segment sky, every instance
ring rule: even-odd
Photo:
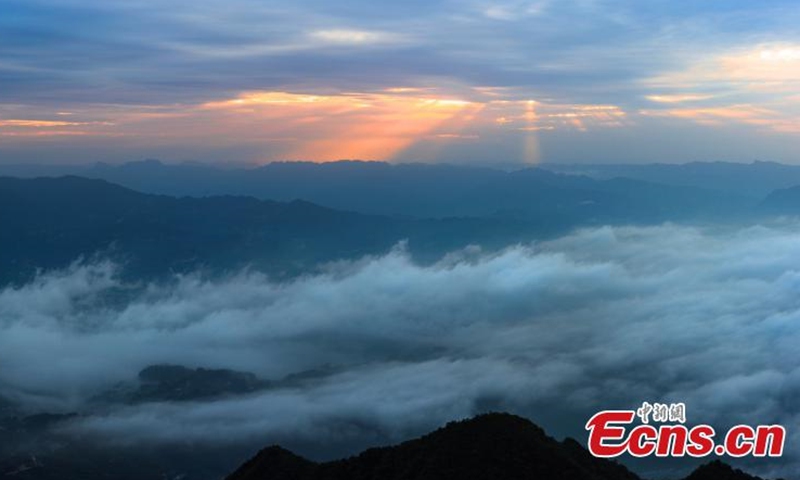
[[[279,160],[327,161],[345,159],[511,165],[546,163],[735,161],[772,160],[795,164],[800,141],[800,6],[795,1],[569,0],[410,0],[401,2],[302,0],[186,0],[97,2],[93,0],[4,0],[0,6],[0,163],[54,163],[121,162],[149,158],[229,164],[259,164]]]

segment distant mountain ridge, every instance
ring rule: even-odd
[[[478,210],[492,208],[486,215],[434,218],[369,214],[338,210],[297,199],[285,202],[243,196],[181,197],[141,193],[106,181],[73,176],[24,179],[0,176],[0,284],[27,281],[38,269],[64,268],[78,258],[88,258],[99,253],[123,263],[131,275],[149,277],[206,269],[212,272],[233,271],[249,266],[280,276],[306,272],[325,262],[384,253],[402,240],[408,240],[413,253],[421,258],[435,259],[450,251],[473,244],[492,249],[564,233],[576,227],[609,224],[654,224],[666,221],[721,219],[743,212],[738,202],[700,190],[680,189],[622,179],[601,182],[536,170],[524,171],[482,191],[475,190],[466,203]],[[452,190],[434,180],[425,189],[418,185],[414,166],[405,184],[422,190],[418,199],[411,190],[403,198],[384,195],[388,184],[374,183],[371,176],[390,172],[389,179],[404,175],[405,168],[386,165],[343,164],[328,166],[287,164],[273,167],[297,171],[333,168],[344,184],[329,186],[330,190],[358,200],[360,206],[397,201],[398,209],[412,211],[429,200],[435,204],[418,212],[447,211],[447,202],[463,202],[458,190],[480,179],[457,169],[463,177]],[[368,175],[358,188],[347,186],[350,168]],[[448,172],[450,167],[430,167],[433,172]],[[366,187],[377,193],[361,196]],[[313,177],[302,173],[303,183]],[[327,176],[308,187],[326,182]]]
[[[198,165],[167,165],[154,159],[115,166],[104,164],[75,167],[0,166],[0,174],[28,177],[33,176],[75,175],[106,180],[145,193],[193,197],[228,195],[250,196],[264,200],[285,201],[301,199],[331,208],[369,214],[411,216],[419,218],[510,216],[549,221],[554,217],[613,219],[662,221],[709,216],[740,216],[753,202],[734,190],[719,191],[706,185],[694,186],[670,185],[655,178],[642,179],[594,178],[581,175],[556,173],[546,168],[526,168],[510,172],[488,168],[448,165],[344,161],[325,163],[297,162],[280,162],[252,168],[227,169]]]
[[[400,241],[407,239],[416,251],[429,253],[434,257],[471,243],[504,245],[552,230],[553,226],[518,222],[514,220],[472,219],[422,220],[395,218],[338,211],[300,200],[277,202],[239,196],[226,196],[195,198],[144,194],[101,180],[69,177],[25,179],[0,177],[0,283],[27,281],[39,269],[65,268],[78,258],[88,259],[97,253],[123,263],[131,276],[150,277],[207,269],[211,272],[235,272],[249,266],[280,276],[303,272],[324,262],[386,252]]]
[[[750,163],[716,162],[694,162],[678,164],[653,163],[645,164],[551,164],[544,167],[554,172],[588,176],[597,179],[607,179],[621,177],[644,181],[656,182],[676,186],[687,186],[734,193],[761,200],[772,191],[800,185],[800,166],[767,161],[755,161]]]
[[[502,413],[492,413],[449,424],[431,433],[395,446],[369,449],[354,457],[325,463],[318,463],[307,460],[277,446],[264,449],[229,476],[226,480],[528,480],[534,479],[543,480],[641,480],[638,476],[617,462],[594,457],[575,440],[569,439],[560,442],[550,437],[540,428],[524,418]],[[717,461],[697,468],[686,480],[761,480]]]

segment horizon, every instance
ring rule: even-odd
[[[563,478],[593,480],[800,478],[800,186],[800,3],[795,0],[269,0],[1,0],[0,5],[0,475],[22,479],[229,480],[362,478],[415,480]],[[575,438],[579,445],[513,433],[501,423],[471,447],[457,434],[440,442],[401,445],[450,422],[494,411],[523,416],[557,438]],[[313,464],[388,445],[402,446],[329,465]],[[294,455],[253,456],[267,445],[278,445]],[[743,471],[694,466],[716,459]]]
[[[35,162],[28,163],[20,162],[4,162],[0,160],[0,168],[21,168],[25,167],[58,168],[113,167],[148,164],[172,167],[200,167],[217,168],[225,170],[237,170],[256,169],[272,165],[299,164],[325,165],[350,163],[355,164],[381,164],[391,166],[436,166],[502,170],[512,172],[531,168],[564,167],[623,167],[670,166],[674,167],[692,165],[731,165],[752,166],[761,164],[794,167],[800,167],[800,163],[795,163],[758,159],[736,161],[728,160],[700,160],[681,162],[563,162],[528,164],[500,163],[484,162],[467,163],[414,160],[397,161],[389,160],[337,159],[326,161],[304,160],[284,160],[278,159],[262,163],[227,162],[192,160],[175,160],[160,158],[143,158],[139,159],[123,159],[117,162],[112,162],[100,160],[89,162],[61,163]]]

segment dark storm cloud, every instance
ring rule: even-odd
[[[108,292],[119,287],[112,265],[77,266],[69,271],[46,275],[26,286],[0,292],[0,393],[34,408],[82,411],[85,400],[120,381],[132,381],[140,368],[157,363],[248,370],[270,380],[319,368],[329,374],[242,397],[176,404],[158,403],[112,408],[63,427],[68,431],[112,441],[210,442],[251,440],[339,444],[364,435],[363,429],[381,431],[384,439],[400,439],[486,408],[505,409],[526,414],[556,433],[580,436],[584,420],[598,409],[633,407],[641,401],[687,402],[690,423],[710,422],[721,428],[738,423],[783,423],[790,432],[784,474],[797,465],[799,408],[794,400],[800,391],[800,357],[798,353],[800,308],[800,246],[796,224],[735,230],[704,230],[669,225],[651,228],[606,228],[583,230],[564,238],[489,255],[476,248],[452,253],[433,266],[418,266],[400,248],[384,256],[332,265],[328,273],[279,284],[252,272],[214,282],[185,276],[168,288],[149,286],[120,307],[108,302]]]

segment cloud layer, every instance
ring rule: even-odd
[[[643,401],[686,402],[689,423],[710,422],[722,428],[738,423],[783,423],[789,431],[786,461],[764,464],[764,473],[788,473],[797,467],[800,379],[800,269],[800,227],[793,225],[717,230],[675,226],[589,229],[552,241],[486,254],[476,247],[453,253],[431,266],[418,265],[400,247],[383,256],[332,265],[328,273],[279,284],[253,272],[215,281],[187,275],[166,286],[122,286],[111,264],[77,265],[68,271],[46,274],[27,286],[0,291],[0,394],[39,410],[83,410],[88,416],[64,428],[111,441],[279,441],[319,445],[405,438],[449,420],[487,409],[507,409],[528,415],[555,433],[581,436],[584,419],[598,409],[633,407]],[[153,403],[91,413],[85,401],[117,382],[131,380],[142,367],[157,363],[248,370],[270,380],[313,370],[323,372],[304,381],[247,396],[184,404]]]
[[[800,8],[790,0],[707,2],[653,0],[649,2],[592,0],[411,1],[398,5],[357,0],[273,2],[270,6],[253,0],[211,1],[168,0],[154,9],[149,1],[129,0],[105,4],[83,0],[7,0],[0,8],[0,152],[11,161],[120,161],[142,156],[158,156],[176,160],[259,162],[290,159],[325,160],[336,158],[502,162],[547,161],[686,161],[702,159],[751,160],[755,157],[795,161],[800,110],[797,95]],[[379,121],[365,135],[363,117],[324,104],[313,116],[301,108],[257,109],[240,118],[236,112],[207,112],[198,106],[239,98],[252,92],[315,95],[339,101],[351,94],[366,97],[400,89],[424,89],[429,97],[458,99],[485,107],[493,116],[433,125],[409,112],[403,98],[385,96],[374,108],[384,121],[403,116],[401,139]],[[586,106],[615,107],[613,120],[587,116]],[[518,106],[530,100],[538,102],[539,122],[525,116]],[[514,120],[497,129],[494,119]],[[363,145],[369,135],[377,137],[372,146]],[[309,123],[318,133],[307,138]]]

